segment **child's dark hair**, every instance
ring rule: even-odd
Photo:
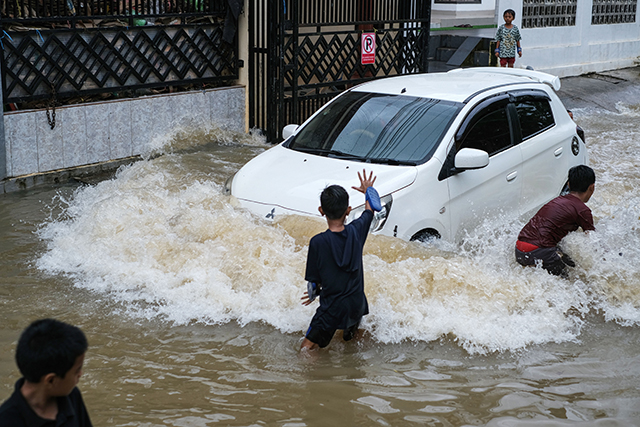
[[[503,14],[503,16],[508,13],[511,14],[514,19],[515,19],[516,15],[515,11],[512,9],[506,9]]]
[[[54,319],[41,319],[33,322],[24,330],[19,339],[16,351],[16,362],[21,373],[27,381],[38,383],[45,374],[53,373],[62,379],[75,363],[77,358],[86,352],[88,345],[85,335],[79,328]]]
[[[572,191],[580,193],[587,191],[590,185],[595,183],[596,178],[593,169],[585,165],[579,165],[571,168],[568,173],[569,188],[571,192]]]
[[[333,220],[341,218],[347,210],[349,202],[349,198],[348,194],[344,188],[338,185],[332,185],[325,188],[320,195],[320,200],[323,211],[327,218]]]

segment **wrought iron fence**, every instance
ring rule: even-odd
[[[54,25],[60,23],[69,23],[72,27],[76,24],[94,20],[100,20],[112,18],[130,21],[137,19],[153,17],[177,17],[202,16],[206,15],[224,17],[227,10],[227,2],[220,0],[43,0],[2,0],[2,21],[4,25],[11,23],[15,25],[33,24]]]
[[[249,26],[250,52],[249,125],[265,130],[268,142],[278,142],[281,138],[281,128],[288,123],[301,123],[321,106],[346,88],[365,81],[386,76],[422,72],[426,71],[430,22],[430,0],[289,0],[268,2],[268,6],[257,0],[251,0],[250,7],[252,20]],[[372,63],[364,65],[361,59],[362,33],[374,34],[376,50]]]
[[[5,0],[0,21],[2,53],[2,86],[4,103],[14,103],[50,99],[54,102],[63,98],[83,96],[91,94],[119,92],[147,88],[228,82],[238,78],[238,50],[237,37],[224,37],[225,23],[229,24],[226,0],[9,0]]]

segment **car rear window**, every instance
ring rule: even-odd
[[[463,104],[439,100],[399,95],[377,94],[358,92],[349,92],[338,98],[319,113],[291,140],[285,144],[288,148],[315,154],[339,157],[368,162],[395,164],[418,164],[426,162],[433,154],[444,134],[461,108]]]

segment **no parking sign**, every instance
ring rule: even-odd
[[[361,64],[364,65],[371,64],[375,64],[375,60],[376,42],[375,33],[363,33],[361,40]]]

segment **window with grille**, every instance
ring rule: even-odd
[[[637,0],[593,0],[592,7],[592,25],[605,24],[632,23],[636,23],[636,18]]]
[[[483,2],[480,0],[434,0],[434,3],[439,4],[437,3],[460,4],[480,4]]]
[[[575,26],[576,16],[577,0],[524,0],[523,5],[522,28],[537,28],[550,27]]]

